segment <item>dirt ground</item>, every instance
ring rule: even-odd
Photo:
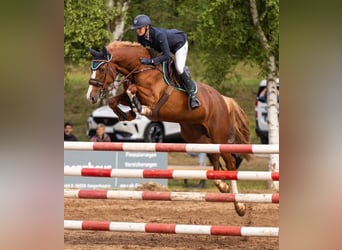
[[[236,214],[232,203],[224,203],[184,201],[145,201],[123,200],[100,200],[78,199],[64,198],[64,220],[71,220],[123,221],[128,222],[159,223],[193,224],[208,225],[245,226],[279,226],[279,204],[264,204],[250,203],[246,205],[248,209],[244,217],[240,217]],[[105,250],[110,249],[158,249],[162,250],[181,249],[183,250],[192,249],[202,250],[207,249],[279,249],[279,237],[247,237],[225,236],[170,234],[136,233],[94,231],[64,230],[64,249],[101,249]]]

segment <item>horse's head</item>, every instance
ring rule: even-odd
[[[103,47],[102,51],[97,51],[90,48],[90,52],[93,57],[91,64],[91,69],[92,73],[89,82],[89,87],[86,96],[88,100],[94,104],[99,101],[99,99],[103,97],[105,90],[107,90],[109,85],[113,82],[118,74],[117,70],[116,70],[112,64],[112,55],[108,52],[106,47]]]

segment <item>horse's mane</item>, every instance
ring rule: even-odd
[[[114,41],[110,43],[109,43],[107,47],[110,48],[114,48],[112,49],[116,48],[129,47],[139,47],[143,48],[143,47],[140,43],[136,42],[124,41]]]

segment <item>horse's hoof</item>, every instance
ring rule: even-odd
[[[214,183],[217,188],[218,188],[221,193],[229,193],[229,189],[230,189],[228,184],[220,180],[215,180]]]
[[[133,120],[136,118],[136,113],[132,110],[130,110],[129,113],[130,114],[129,116],[130,118],[128,119]]]
[[[246,205],[244,203],[240,203],[236,202],[234,203],[235,209],[237,213],[240,217],[244,216],[246,212]]]

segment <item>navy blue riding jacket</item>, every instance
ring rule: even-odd
[[[154,64],[158,64],[171,58],[171,53],[175,54],[177,50],[181,48],[185,43],[187,41],[187,37],[185,32],[174,29],[166,29],[154,27],[150,26],[149,33],[149,40],[144,36],[137,36],[137,41],[143,45],[144,47],[148,46],[163,54],[159,57],[153,58]]]

